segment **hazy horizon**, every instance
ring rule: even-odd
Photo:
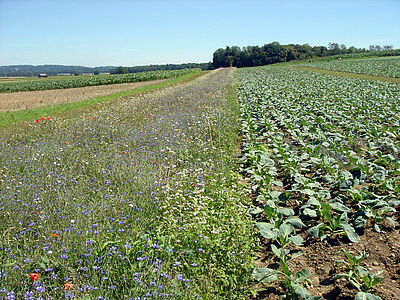
[[[400,2],[388,0],[384,1],[316,1],[288,1],[281,3],[274,1],[204,1],[136,1],[116,0],[111,3],[105,0],[97,1],[90,0],[84,1],[65,0],[55,1],[42,0],[34,1],[22,0],[18,1],[0,0],[0,65],[61,65],[94,67],[107,66],[138,66],[158,64],[205,63],[212,60],[212,55],[215,50],[229,46],[250,46],[261,45],[276,41],[282,44],[308,44],[312,46],[328,46],[329,42],[344,43],[347,47],[368,48],[370,44],[391,45],[395,48],[400,48]]]

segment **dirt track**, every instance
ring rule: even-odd
[[[73,102],[95,97],[132,89],[161,82],[165,80],[155,80],[151,81],[119,84],[86,87],[65,89],[38,91],[7,93],[0,93],[0,112],[21,110],[26,109],[55,104]]]

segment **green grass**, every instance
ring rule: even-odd
[[[18,111],[0,113],[0,128],[6,127],[14,123],[19,123],[25,121],[30,121],[34,122],[38,118],[66,114],[76,113],[93,106],[94,105],[109,101],[115,100],[121,97],[130,96],[150,91],[172,85],[178,83],[195,79],[205,73],[202,71],[196,71],[191,73],[183,75],[158,83],[134,89],[92,98],[86,100],[69,103],[53,105]]]

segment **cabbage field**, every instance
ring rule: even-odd
[[[238,97],[241,104],[242,128],[244,135],[242,164],[243,172],[249,176],[256,206],[251,212],[256,221],[256,225],[264,241],[259,263],[253,273],[254,279],[260,282],[259,298],[275,299],[279,295],[285,294],[291,299],[353,299],[394,299],[400,295],[400,237],[399,233],[400,177],[400,85],[325,75],[283,67],[272,66],[238,70],[239,82]]]
[[[341,60],[337,59],[329,61],[311,63],[306,66],[317,68],[335,71],[348,72],[352,73],[365,74],[388,77],[400,78],[400,59],[399,55],[394,57],[385,57],[362,59],[357,59]]]
[[[170,70],[152,71],[127,74],[105,75],[80,76],[78,77],[62,77],[59,79],[53,79],[43,78],[39,80],[33,80],[9,82],[0,83],[0,93],[4,93],[26,91],[37,91],[42,90],[63,89],[80,87],[127,83],[171,78],[187,74],[200,69],[182,69],[180,70]]]

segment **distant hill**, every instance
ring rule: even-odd
[[[117,67],[113,66],[108,66],[92,68],[91,67],[77,66],[53,65],[11,65],[9,66],[0,66],[0,76],[36,76],[41,73],[44,73],[50,76],[53,76],[62,73],[68,73],[75,74],[100,72],[101,73],[108,72]]]
[[[86,73],[119,73],[118,70],[125,69],[130,73],[142,72],[142,71],[165,70],[174,70],[186,68],[191,68],[212,69],[213,67],[211,63],[187,63],[185,64],[171,64],[161,65],[139,66],[131,67],[103,66],[91,68],[92,67],[78,66],[52,65],[18,65],[0,66],[0,77],[10,76],[8,77],[17,76],[36,76],[39,74],[44,73],[50,76],[54,76],[63,73],[77,74]]]

